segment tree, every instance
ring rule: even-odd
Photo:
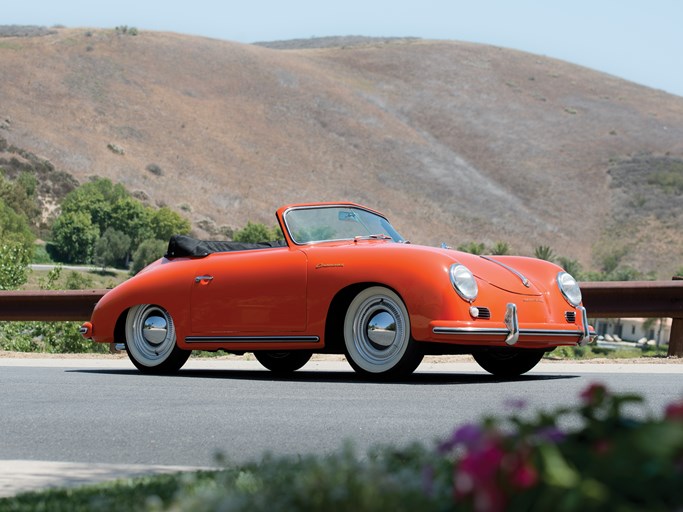
[[[508,243],[506,242],[498,241],[494,246],[490,252],[494,255],[506,255],[510,254],[510,248]]]
[[[542,245],[535,248],[534,254],[536,258],[547,261],[552,262],[556,257],[553,251],[549,246]]]
[[[238,242],[251,243],[255,243],[267,241],[271,241],[273,237],[271,230],[265,224],[248,222],[246,226],[242,229],[237,231],[234,236],[234,240]]]
[[[558,257],[558,263],[567,273],[571,274],[574,278],[579,279],[579,275],[581,274],[581,267],[580,263],[576,260],[565,257]]]
[[[135,275],[146,266],[158,259],[162,257],[165,252],[167,247],[167,243],[163,241],[154,239],[150,239],[142,242],[134,253],[130,271],[131,275]]]
[[[1,197],[0,200],[0,240],[3,243],[11,241],[18,243],[30,253],[33,248],[33,244],[35,237],[28,224],[26,216],[15,212],[12,207],[5,202]]]
[[[66,262],[77,261],[74,249],[64,245],[65,240],[76,235],[72,234],[68,235],[64,233],[68,225],[73,230],[76,217],[80,228],[85,228],[84,216],[88,218],[91,226],[96,232],[95,240],[101,239],[97,248],[98,263],[106,264],[121,265],[130,261],[132,255],[144,240],[156,238],[167,240],[174,234],[187,234],[191,230],[189,221],[170,209],[165,207],[158,210],[143,204],[128,193],[121,184],[114,185],[110,180],[98,178],[85,184],[68,194],[62,204],[62,213],[53,226],[53,239],[57,257]],[[105,233],[109,228],[128,237],[129,241],[126,255],[120,258],[118,252],[119,246],[126,245],[118,234],[114,240],[111,234],[104,238]],[[95,246],[86,252],[86,261],[91,261]],[[115,241],[117,245],[115,252],[111,244]],[[84,251],[79,245],[78,251]]]
[[[62,261],[66,262],[81,263],[88,263],[92,261],[93,252],[95,244],[99,236],[99,228],[92,223],[90,215],[85,212],[68,212],[61,215],[56,219],[52,229],[53,235],[53,242],[58,255]]]
[[[475,255],[479,255],[483,254],[486,250],[484,243],[471,242],[468,244],[462,244],[456,248],[460,251],[470,253]]]
[[[129,236],[131,240],[130,251],[131,253],[135,251],[142,241],[152,237],[152,230],[150,226],[150,220],[152,213],[152,209],[146,207],[137,200],[131,197],[127,197],[118,200],[111,208],[111,222],[109,226]]]
[[[94,253],[94,262],[103,267],[112,266],[121,268],[127,266],[131,243],[130,237],[126,234],[109,227],[98,240],[95,246]]]
[[[41,210],[37,200],[36,192],[37,188],[37,181],[34,176],[26,172],[22,172],[15,181],[7,181],[0,173],[0,200],[4,201],[7,206],[17,214],[24,217],[27,221],[27,225],[36,225],[40,215]]]
[[[163,207],[151,213],[150,220],[150,226],[153,237],[160,240],[167,241],[173,234],[188,234],[191,227],[189,221],[167,207]]]
[[[0,290],[12,290],[16,289],[27,281],[28,271],[28,265],[30,261],[30,252],[20,241],[3,241],[0,245]]]
[[[117,202],[130,196],[123,186],[119,184],[114,185],[110,180],[101,178],[94,178],[96,179],[82,185],[68,194],[63,201],[61,205],[61,209],[62,213],[76,212],[85,212],[89,214],[93,224],[98,226],[100,233],[104,232],[111,222],[111,208]]]

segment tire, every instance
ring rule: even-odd
[[[545,353],[543,350],[507,348],[504,347],[500,348],[495,348],[474,352],[473,356],[476,362],[486,371],[498,377],[507,378],[517,377],[529,371],[539,363]]]
[[[422,361],[423,354],[417,343],[411,338],[410,319],[406,308],[401,298],[390,289],[378,285],[362,290],[351,302],[345,315],[344,328],[345,353],[348,361],[355,371],[370,376],[381,378],[395,378],[411,374]]]
[[[255,358],[266,368],[274,373],[283,374],[291,373],[303,367],[312,357],[312,353],[307,351],[258,351],[254,353]]]
[[[135,366],[143,373],[158,374],[169,374],[176,373],[183,365],[191,355],[191,350],[183,350],[177,347],[175,327],[172,317],[164,308],[154,305],[145,304],[133,307],[128,311],[125,326],[126,349],[128,356]]]

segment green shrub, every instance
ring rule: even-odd
[[[92,289],[94,284],[94,280],[90,275],[80,272],[74,271],[70,271],[66,278],[65,287],[68,290],[75,290]]]
[[[577,405],[532,413],[521,399],[507,403],[512,412],[502,417],[488,417],[480,422],[461,425],[433,448],[416,443],[400,448],[379,446],[360,456],[347,444],[343,449],[324,456],[265,456],[260,462],[218,472],[156,477],[67,491],[50,491],[0,501],[0,510],[111,510],[260,512],[338,510],[358,511],[501,511],[555,510],[565,512],[604,511],[671,511],[683,509],[683,399],[668,405],[663,415],[649,416],[637,407],[643,400],[635,395],[611,393],[603,384],[592,384],[582,391]]]
[[[484,254],[486,252],[486,248],[484,243],[471,242],[467,244],[462,244],[457,247],[457,250],[468,253],[478,255]]]
[[[265,224],[248,222],[244,228],[235,232],[233,237],[234,241],[248,243],[256,243],[283,239],[282,233],[279,226],[272,228],[268,228]]]
[[[167,242],[151,239],[149,240],[143,241],[135,252],[133,256],[130,272],[131,275],[135,275],[147,265],[160,258],[165,254],[167,247]]]
[[[26,282],[29,270],[28,266],[30,259],[30,252],[23,243],[10,240],[0,242],[0,290],[14,290]]]
[[[78,331],[80,322],[0,322],[0,350],[21,352],[60,353],[58,354],[89,353],[93,352],[102,353],[108,351],[108,346],[104,346],[83,338]]]

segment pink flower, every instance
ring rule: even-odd
[[[586,405],[595,406],[600,405],[604,400],[608,394],[606,386],[600,383],[591,383],[585,390],[580,393],[580,396]]]
[[[499,469],[505,453],[496,438],[488,437],[479,440],[478,446],[470,448],[461,460],[457,463],[454,473],[454,496],[456,500],[471,498],[475,512],[497,512],[505,510],[505,496],[499,484],[498,477]]]
[[[671,420],[683,421],[683,400],[672,403],[667,406],[665,412],[665,418]]]
[[[527,462],[524,462],[517,467],[512,476],[511,481],[514,486],[520,489],[528,489],[536,485],[538,481],[538,473],[533,465]]]

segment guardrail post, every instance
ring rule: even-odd
[[[669,357],[683,357],[683,318],[673,318],[672,323],[669,343],[668,354]]]

